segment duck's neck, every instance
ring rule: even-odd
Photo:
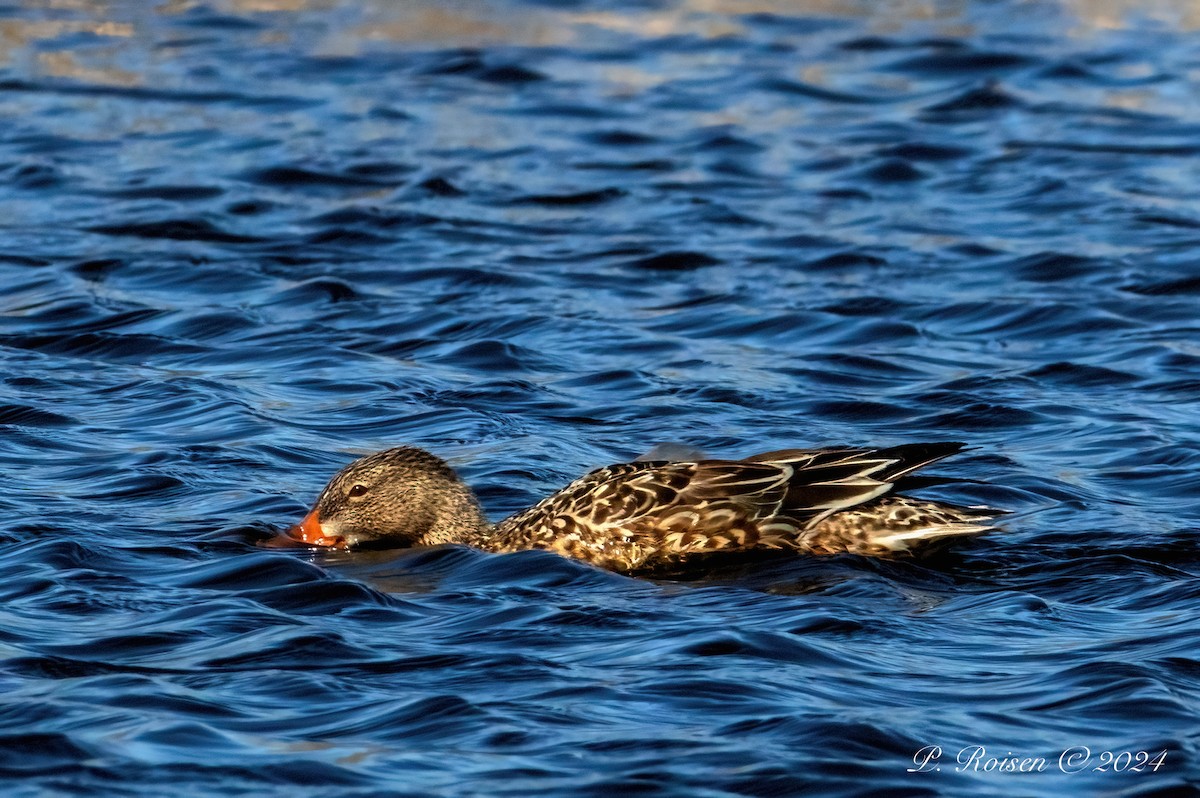
[[[487,521],[474,494],[468,486],[459,482],[451,492],[439,502],[435,520],[423,537],[423,543],[430,545],[446,544],[450,543],[467,545],[479,548],[487,548],[494,526]]]

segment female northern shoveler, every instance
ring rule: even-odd
[[[496,552],[543,548],[614,570],[627,571],[675,566],[695,555],[784,548],[812,554],[850,553],[872,555],[900,553],[923,541],[982,533],[999,510],[953,506],[894,494],[900,480],[920,468],[962,450],[961,443],[927,443],[876,449],[837,448],[775,451],[740,460],[644,461],[614,465],[593,471],[530,508],[493,525],[486,520],[472,491],[443,460],[418,448],[398,447],[356,460],[333,477],[310,513],[288,534],[311,545],[346,548],[369,544],[403,547],[456,543]]]

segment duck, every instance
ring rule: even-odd
[[[595,469],[531,507],[494,524],[488,521],[473,491],[443,459],[418,447],[400,446],[356,459],[333,476],[305,517],[286,534],[298,544],[335,549],[424,547],[455,544],[498,553],[540,548],[620,573],[679,566],[704,554],[783,550],[805,555],[849,554],[881,557],[911,553],[935,541],[979,535],[995,528],[989,522],[1004,511],[981,506],[962,506],[901,495],[896,490],[919,484],[911,473],[964,450],[963,442],[938,442],[874,448],[840,447],[770,451],[742,459],[638,460]]]

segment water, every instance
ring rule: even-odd
[[[227,3],[15,3],[0,9],[0,358],[0,509],[0,762],[5,794],[383,796],[1183,795],[1197,780],[1200,404],[1197,16],[1187,4],[698,2],[421,4],[231,0]],[[784,446],[899,443],[962,439],[976,448],[939,468],[968,479],[931,495],[1014,510],[1002,532],[921,561],[789,558],[680,580],[633,580],[535,551],[497,557],[463,549],[353,554],[261,549],[259,541],[300,517],[331,473],[359,453],[411,442],[448,457],[476,487],[493,517],[519,509],[587,470],[673,440],[730,457]],[[1044,757],[1045,771],[1014,775],[954,763],[972,745],[998,757]],[[1098,772],[1104,752],[1167,752],[1157,770]],[[919,748],[941,745],[940,772],[907,773]],[[1081,745],[1093,753],[1080,772],[1062,773],[1058,756]]]

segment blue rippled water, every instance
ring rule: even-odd
[[[1187,3],[653,1],[430,3],[246,0],[146,4],[18,1],[0,8],[0,509],[0,772],[4,796],[392,796],[1193,795],[1200,776],[1200,489],[1200,218],[1197,12]],[[673,580],[629,579],[537,551],[497,556],[459,548],[346,554],[264,549],[257,543],[300,517],[328,477],[357,454],[409,442],[445,455],[476,487],[494,518],[523,507],[589,469],[677,441],[728,457],[788,446],[897,443],[961,439],[975,447],[940,469],[968,480],[931,489],[932,496],[1011,509],[1002,531],[917,561],[789,558]],[[995,758],[1044,758],[1041,772],[1009,773],[970,764],[974,746]],[[1135,772],[1119,752],[1163,757]]]

